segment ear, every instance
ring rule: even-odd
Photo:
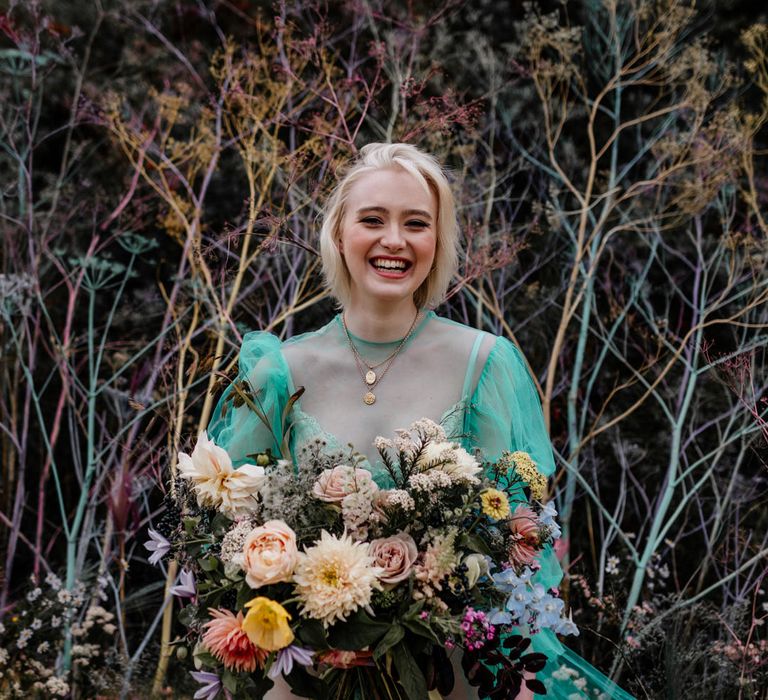
[[[340,238],[337,242],[337,248],[340,254],[343,256],[344,252],[343,251],[343,244]]]

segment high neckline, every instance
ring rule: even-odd
[[[371,347],[392,347],[402,342],[402,337],[392,341],[379,342],[366,340],[348,331],[349,335],[356,344]],[[429,319],[434,315],[434,311],[421,309],[424,315],[413,330],[409,342],[413,340],[421,331],[424,327]],[[335,319],[342,334],[344,333],[344,329],[342,321],[342,314],[338,313]]]

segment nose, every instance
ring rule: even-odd
[[[395,221],[392,221],[384,227],[380,241],[383,246],[391,250],[400,250],[405,246],[405,242],[399,222]]]

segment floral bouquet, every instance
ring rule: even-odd
[[[329,453],[320,439],[302,448],[295,463],[263,454],[252,455],[254,463],[234,468],[227,452],[201,433],[192,454],[179,454],[179,477],[164,522],[146,545],[156,563],[171,550],[183,567],[173,594],[187,600],[179,617],[189,631],[180,644],[193,647],[194,678],[203,684],[195,698],[261,697],[281,675],[296,695],[314,698],[425,698],[450,693],[455,681],[447,654],[460,654],[464,673],[482,697],[515,698],[524,682],[534,693],[546,693],[534,674],[547,662],[543,654],[526,653],[532,639],[515,632],[521,626],[531,634],[548,627],[560,634],[577,634],[575,624],[563,615],[563,601],[534,581],[537,554],[559,534],[552,505],[541,505],[547,482],[526,452],[504,453],[499,462],[482,464],[460,446],[448,440],[442,426],[423,418],[390,439],[379,437],[374,441],[386,470],[387,488],[378,486],[355,453]]]

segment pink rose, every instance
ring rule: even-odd
[[[418,555],[417,545],[410,535],[401,532],[389,537],[373,540],[369,546],[369,554],[373,560],[373,565],[383,568],[383,574],[378,577],[383,583],[394,584],[399,583],[407,578]]]
[[[364,469],[356,468],[346,465],[338,465],[332,469],[323,471],[318,478],[313,487],[313,495],[320,500],[331,503],[341,503],[344,497],[354,492],[367,491],[372,493],[379,488],[372,479],[371,473]]]
[[[372,511],[372,515],[371,519],[373,522],[384,523],[386,522],[388,518],[385,509],[388,504],[388,491],[384,490],[380,490],[375,492],[371,501]]]
[[[298,560],[298,552],[295,532],[282,520],[271,520],[252,530],[246,538],[243,547],[243,568],[246,573],[246,581],[250,587],[255,589],[262,586],[282,581],[290,581]]]

